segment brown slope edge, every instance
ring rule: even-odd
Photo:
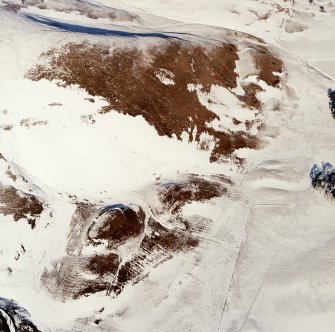
[[[211,161],[216,161],[223,155],[231,155],[236,149],[245,147],[252,148],[258,148],[258,139],[254,136],[244,132],[233,133],[218,131],[207,125],[219,117],[200,103],[196,91],[188,90],[188,84],[202,85],[202,92],[209,92],[212,85],[218,85],[230,90],[237,86],[236,62],[238,58],[237,47],[233,44],[205,47],[185,42],[175,42],[167,41],[164,46],[148,48],[145,52],[134,48],[117,49],[111,52],[108,46],[87,43],[66,45],[60,50],[52,49],[40,56],[44,64],[36,66],[27,73],[27,77],[35,81],[43,79],[54,80],[61,80],[65,86],[76,84],[87,90],[90,95],[103,97],[109,102],[109,106],[102,110],[102,113],[114,110],[133,116],[142,115],[148,123],[155,127],[159,135],[165,135],[171,138],[174,134],[179,140],[184,132],[188,132],[190,141],[194,140],[200,142],[202,133],[208,133],[216,143],[211,156]],[[262,47],[254,50],[259,77],[272,86],[278,86],[280,77],[273,75],[273,71],[282,72],[282,62],[275,58]],[[261,105],[255,94],[262,89],[256,84],[244,86],[245,96],[237,96],[244,107],[259,109]],[[157,76],[162,70],[171,74],[174,84],[163,84]],[[200,143],[198,147],[205,148]]]

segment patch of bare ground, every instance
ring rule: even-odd
[[[209,181],[198,177],[194,177],[185,182],[181,183],[174,183],[168,184],[163,186],[159,194],[159,197],[163,204],[164,208],[168,210],[174,214],[179,212],[184,205],[193,201],[204,201],[209,200],[213,198],[222,196],[227,193],[227,188],[221,183],[223,182]],[[230,180],[226,179],[225,178],[226,184],[231,184]]]
[[[52,107],[56,106],[63,106],[63,104],[58,102],[53,102],[47,105]]]
[[[227,194],[227,188],[231,183],[229,179],[222,176],[206,180],[192,175],[182,183],[175,183],[168,185],[158,185],[157,190],[162,207],[160,211],[155,210],[155,219],[147,216],[141,207],[134,209],[120,204],[116,206],[108,206],[102,209],[88,203],[78,203],[71,226],[67,251],[69,255],[58,261],[54,262],[54,267],[50,270],[45,270],[42,277],[42,283],[54,296],[65,300],[102,292],[110,295],[117,296],[127,284],[135,284],[147,276],[152,269],[179,254],[193,253],[201,242],[201,232],[207,229],[200,219],[195,221],[185,220],[181,217],[181,209],[184,205],[193,201],[204,201]],[[121,261],[118,252],[120,246],[136,243],[137,239],[139,240],[135,246],[132,257],[126,261]],[[169,228],[159,222],[161,214],[169,211],[175,219]],[[92,244],[98,249],[94,255],[84,255],[82,248]]]
[[[167,229],[156,221],[150,219],[148,223],[148,228],[146,234],[134,256],[128,261],[121,265],[117,275],[112,284],[109,291],[116,295],[120,293],[127,284],[135,284],[144,279],[152,268],[154,268],[168,260],[172,259],[175,255],[182,252],[185,253],[190,252],[196,248],[199,244],[199,238],[186,230]]]
[[[221,177],[216,180],[204,180],[195,176],[182,183],[171,183],[160,187],[159,194],[159,198],[162,203],[163,211],[155,211],[157,221],[149,218],[145,235],[135,255],[127,262],[121,266],[119,272],[112,285],[111,291],[118,295],[126,284],[138,282],[147,276],[149,270],[159,265],[172,258],[179,253],[186,253],[194,251],[199,245],[201,241],[201,233],[206,230],[206,225],[203,225],[201,221],[197,221],[197,225],[193,225],[192,221],[183,219],[181,215],[181,209],[184,205],[193,201],[206,201],[212,198],[221,196],[227,193],[226,186],[232,182],[225,177]],[[160,214],[168,211],[171,213],[179,225],[171,229],[166,227],[158,222]]]
[[[13,187],[9,186],[4,186],[0,185],[0,213],[6,216],[11,214],[16,222],[21,219],[26,219],[33,229],[35,228],[37,219],[38,219],[44,210],[43,204],[36,196],[24,193],[19,191]]]
[[[100,267],[95,265],[90,260],[90,258],[81,256],[66,256],[61,261],[56,263],[50,271],[44,270],[41,277],[41,281],[45,288],[49,290],[53,295],[54,297],[59,298],[65,301],[66,300],[72,298],[76,299],[78,297],[107,290],[109,286],[108,278],[107,280],[99,276],[101,272],[95,274],[95,278],[85,278],[85,273],[89,273],[92,268],[94,272]],[[114,270],[112,265],[108,267],[110,271]]]
[[[114,274],[115,274],[118,268],[119,264],[120,261],[118,256],[114,253],[111,253],[107,255],[96,255],[91,258],[90,259],[87,266],[90,271],[101,276],[103,276],[107,274],[107,273]]]
[[[144,226],[145,214],[141,207],[137,213],[132,208],[125,208],[124,210],[116,209],[106,212],[99,216],[88,232],[88,239],[94,244],[101,244],[106,240],[108,243],[108,248],[114,248],[133,238],[137,237],[144,232]]]
[[[216,114],[206,108],[199,100],[196,91],[190,91],[187,85],[192,84],[200,87],[203,92],[209,93],[212,85],[218,85],[231,90],[237,86],[236,79],[235,64],[238,59],[237,48],[232,44],[205,47],[185,42],[168,41],[164,46],[148,48],[145,52],[135,48],[126,48],[110,51],[109,47],[99,44],[68,44],[62,50],[52,49],[40,56],[45,64],[34,67],[27,73],[27,77],[36,81],[41,79],[56,80],[61,80],[64,86],[73,85],[78,85],[87,90],[90,95],[103,97],[109,102],[109,106],[103,108],[100,113],[106,113],[114,110],[133,116],[142,115],[148,123],[155,127],[159,135],[175,136],[180,140],[184,132],[189,133],[189,140],[200,142],[201,133],[209,133],[217,144],[212,152],[211,161],[218,161],[222,155],[230,155],[237,149],[242,147],[253,148],[258,148],[258,138],[246,133],[224,133],[209,127],[208,123],[219,118]],[[282,63],[263,48],[254,49],[254,53],[260,78],[272,86],[278,86],[280,78],[272,74],[281,70]],[[250,84],[244,87],[246,95],[240,99],[246,107],[259,108],[260,104],[256,97],[256,93],[261,89],[255,85]],[[164,84],[156,73],[161,71],[171,73],[173,84]],[[193,131],[197,127],[197,134],[193,137]]]
[[[249,83],[242,85],[242,87],[245,92],[245,95],[241,96],[238,96],[240,100],[244,102],[247,105],[252,108],[259,109],[261,109],[261,103],[259,99],[257,99],[256,94],[261,91],[264,91],[260,86],[254,83]]]
[[[17,181],[17,177],[11,170],[11,169],[9,165],[5,174],[15,182]]]
[[[38,126],[47,125],[48,123],[48,121],[44,120],[38,120],[26,118],[27,119],[22,119],[20,122],[20,126],[24,126],[24,127],[28,128],[32,126]]]
[[[84,115],[80,117],[81,121],[82,121],[88,124],[93,124],[97,121],[94,119],[94,115],[92,114],[88,114],[90,115]]]
[[[1,125],[0,128],[1,129],[5,131],[9,131],[13,129],[13,125]]]
[[[275,73],[282,73],[283,67],[283,62],[277,58],[273,55],[266,51],[260,51],[258,52],[254,52],[254,57],[256,64],[256,66],[259,71],[259,79],[263,80],[269,85],[275,87],[279,85],[281,78]]]

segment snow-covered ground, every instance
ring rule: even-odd
[[[328,108],[327,87],[334,87],[335,50],[334,39],[335,4],[331,1],[259,1],[149,0],[45,1],[45,7],[25,6],[18,12],[0,9],[0,157],[0,189],[13,186],[23,198],[33,193],[45,206],[33,229],[23,218],[15,222],[10,214],[0,214],[0,297],[13,300],[30,313],[32,322],[42,331],[218,331],[333,332],[335,324],[335,203],[311,187],[308,175],[313,164],[323,161],[335,162],[335,123]],[[103,43],[114,49],[130,45],[143,49],[168,38],[182,38],[198,44],[229,42],[229,38],[240,38],[241,52],[236,68],[240,84],[235,91],[213,86],[208,95],[195,85],[189,86],[202,104],[219,116],[209,126],[232,132],[246,129],[245,120],[263,121],[261,150],[242,149],[235,151],[235,157],[245,158],[242,166],[232,157],[222,162],[209,162],[211,151],[200,149],[196,141],[189,142],[186,133],[182,140],[158,135],[156,129],[141,116],[134,117],[116,112],[101,115],[98,111],[109,103],[100,96],[93,97],[79,86],[66,87],[46,80],[31,81],[24,75],[37,63],[42,52],[73,42]],[[143,207],[147,216],[151,214],[170,230],[182,227],[171,211],[162,211],[157,194],[160,187],[182,182],[194,175],[210,181],[224,175],[232,181],[226,194],[209,199],[186,202],[178,213],[184,218],[204,228],[199,232],[200,244],[194,249],[171,254],[173,258],[148,263],[138,283],[130,283],[116,296],[108,296],[103,292],[66,300],[53,294],[43,276],[62,267],[64,256],[70,256],[69,243],[74,245],[73,234],[82,235],[76,225],[80,204],[92,204],[89,211],[117,203]],[[264,39],[266,47],[283,61],[280,87],[271,87],[251,74],[253,63],[244,47],[246,38],[240,31]],[[241,83],[256,82],[263,88],[256,96],[263,104],[260,112],[242,107],[236,96],[243,93]],[[119,249],[122,262],[130,261],[139,251],[135,238]],[[173,76],[159,77],[162,84],[173,85]],[[80,250],[98,252],[102,249],[83,244]],[[101,14],[115,11],[111,17]],[[80,277],[90,278],[82,270]],[[92,222],[90,216],[82,222]],[[0,1],[4,7],[10,2]]]

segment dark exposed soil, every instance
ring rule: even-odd
[[[261,102],[257,99],[256,94],[258,92],[263,91],[263,89],[258,85],[254,83],[249,83],[243,86],[245,93],[245,95],[243,96],[238,96],[240,100],[244,102],[247,105],[252,108],[260,109],[261,107]]]
[[[254,57],[256,62],[256,66],[259,71],[259,79],[260,79],[264,81],[269,85],[275,87],[279,85],[280,81],[280,77],[272,73],[281,73],[283,69],[283,62],[279,59],[270,54],[270,53],[264,51],[262,52],[258,52],[254,54]]]
[[[143,246],[147,248],[152,250],[155,246],[159,246],[164,249],[172,253],[174,252],[187,251],[198,246],[200,241],[195,237],[190,234],[186,231],[169,230],[157,222],[151,221],[149,224],[151,231],[149,235],[145,238],[143,242]]]
[[[0,212],[4,215],[12,215],[15,221],[22,219],[26,219],[33,229],[36,225],[36,221],[40,216],[44,209],[43,203],[36,197],[32,195],[23,193],[10,186],[0,186]]]
[[[204,92],[209,92],[212,85],[218,85],[230,89],[235,88],[237,75],[235,71],[235,63],[238,59],[237,48],[232,44],[223,44],[219,46],[204,47],[186,42],[173,42],[169,41],[161,47],[149,48],[146,52],[133,48],[116,49],[112,53],[107,46],[87,43],[66,45],[62,50],[53,49],[45,53],[41,57],[48,65],[38,65],[27,73],[27,77],[33,80],[39,80],[44,78],[50,80],[61,80],[65,86],[77,84],[86,89],[90,95],[103,97],[109,102],[109,106],[103,108],[100,113],[104,113],[114,110],[134,116],[142,115],[146,121],[155,127],[159,135],[165,135],[171,138],[174,134],[179,140],[184,132],[188,132],[190,142],[194,139],[199,142],[202,133],[209,133],[217,144],[212,152],[211,161],[218,161],[222,155],[230,155],[237,149],[243,147],[258,148],[258,138],[245,133],[224,133],[208,127],[208,123],[219,117],[200,103],[196,91],[190,91],[188,85],[193,84],[199,87]],[[281,72],[282,68],[282,62],[269,53],[264,47],[259,47],[253,51],[260,78],[272,86],[278,85],[280,80],[278,76],[273,75],[272,71]],[[249,84],[244,87],[246,95],[239,98],[247,107],[260,109],[261,105],[255,94],[262,89],[255,84]],[[169,77],[173,79],[174,84],[163,84],[156,73],[167,72]],[[193,131],[197,127],[197,136],[193,137]]]
[[[84,286],[73,295],[73,299],[77,299],[83,296],[88,296],[92,294],[101,292],[106,291],[109,289],[110,285],[110,283],[106,281],[107,282],[101,282],[91,281],[88,285],[83,284],[80,286]]]
[[[89,203],[77,203],[77,209],[73,217],[68,245],[68,255],[56,262],[51,270],[45,270],[42,277],[42,282],[53,295],[64,300],[84,296],[88,296],[93,293],[104,292],[109,295],[117,296],[127,284],[135,284],[145,278],[152,269],[179,254],[192,253],[199,246],[203,232],[207,232],[210,222],[200,216],[191,220],[184,220],[181,209],[184,205],[193,201],[205,201],[227,194],[227,188],[232,184],[231,180],[221,175],[211,177],[207,179],[191,174],[181,182],[174,182],[166,184],[158,183],[156,188],[161,207],[152,210],[155,219],[146,216],[144,211],[140,206],[136,210],[122,204],[112,205],[100,208]],[[131,244],[133,255],[128,261],[122,261],[118,253],[119,245]],[[89,244],[98,245],[103,254],[83,255],[81,248]],[[171,222],[168,228],[159,222],[161,214],[165,214],[171,212]],[[72,241],[74,236],[77,241]]]
[[[208,200],[215,197],[219,197],[226,193],[226,189],[221,183],[212,181],[208,181],[204,179],[198,178],[192,178],[187,182],[170,184],[166,186],[162,190],[160,194],[160,198],[165,208],[169,210],[173,213],[178,213],[182,206],[193,201],[203,201]]]
[[[147,276],[147,270],[148,266],[155,267],[172,258],[177,253],[182,252],[186,253],[192,250],[199,245],[199,239],[191,234],[187,231],[183,231],[169,230],[158,223],[151,220],[148,226],[149,230],[147,235],[144,238],[135,256],[129,261],[122,265],[119,271],[117,280],[112,286],[112,292],[117,294],[121,292],[125,285],[131,283],[135,284]]]
[[[96,244],[101,242],[101,240],[108,240],[108,247],[112,248],[123,243],[131,238],[137,237],[144,231],[144,227],[145,213],[141,208],[137,213],[132,209],[128,208],[124,210],[116,209],[110,212],[106,212],[98,218],[97,226],[93,225],[94,229],[91,228],[89,231],[88,236],[91,241]]]
[[[96,255],[91,258],[90,259],[87,265],[87,268],[92,272],[101,276],[103,276],[106,274],[115,274],[118,268],[119,264],[119,259],[118,255],[112,253],[108,255]]]

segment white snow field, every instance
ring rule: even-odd
[[[0,317],[13,318],[6,331],[79,332],[146,332],[191,331],[212,332],[334,332],[335,325],[335,201],[312,188],[309,173],[314,163],[335,162],[335,122],[328,107],[327,88],[335,88],[335,1],[299,0],[192,0],[43,0],[0,0]],[[238,57],[234,60],[236,80],[234,87],[210,81],[206,91],[207,77],[195,82],[183,82],[199,109],[210,111],[213,116],[200,122],[198,113],[187,118],[189,127],[180,125],[178,112],[162,121],[146,111],[140,97],[129,94],[129,101],[142,107],[140,115],[120,101],[92,91],[93,79],[100,69],[92,65],[96,45],[104,45],[110,50],[99,59],[104,59],[114,52],[131,48],[150,55],[142,64],[131,66],[141,75],[155,55],[154,51],[179,42],[191,47],[209,49],[228,44],[235,45]],[[278,78],[278,84],[272,84],[260,72],[254,53],[255,48],[283,62],[283,72],[270,72],[271,78]],[[143,76],[162,85],[162,92],[177,88],[181,81],[174,69],[162,66],[151,75]],[[111,81],[100,80],[103,86],[116,82],[125,88],[130,74],[121,64],[125,53],[121,53],[118,73],[113,66],[101,69]],[[66,82],[67,67],[56,56],[67,52],[70,45],[95,45],[88,53],[74,53],[72,77]],[[221,134],[234,137],[234,149],[213,159]],[[82,62],[89,79],[74,81],[76,69]],[[192,59],[192,72],[202,72],[208,64]],[[238,137],[257,138],[257,145],[239,144]],[[244,98],[248,94],[246,87],[256,87],[254,104]],[[151,91],[149,84],[132,86],[128,91]],[[13,301],[28,313],[16,311],[1,299]],[[160,64],[167,64],[172,54],[182,54],[182,49],[158,59]],[[111,224],[104,224],[108,219],[122,223],[120,230]],[[163,94],[159,105],[164,110],[169,101]],[[42,77],[29,75],[38,64]],[[25,329],[23,316],[31,326]],[[264,68],[272,68],[269,58]]]

